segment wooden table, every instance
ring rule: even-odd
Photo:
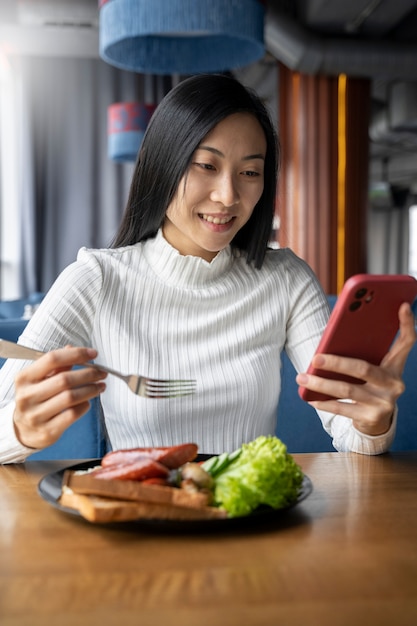
[[[55,509],[37,495],[36,486],[41,476],[62,466],[55,462],[38,462],[0,467],[0,622],[1,626],[90,625],[272,626],[417,625],[417,453],[393,453],[378,457],[339,453],[293,455],[314,484],[314,492],[272,528],[253,531],[185,536],[97,526]]]

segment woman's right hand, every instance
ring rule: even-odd
[[[76,365],[85,364],[97,356],[97,351],[90,348],[67,347],[49,352],[17,374],[15,381],[15,394],[16,406],[14,416],[14,421],[16,436],[21,443],[30,448],[40,449],[49,446],[59,439],[63,432],[89,409],[89,401],[104,391],[106,385],[102,381],[108,374],[93,368],[71,369]]]

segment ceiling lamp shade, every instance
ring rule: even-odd
[[[107,62],[119,68],[142,73],[159,74],[190,74],[226,71],[243,67],[261,58],[265,54],[264,34],[265,0],[99,0],[100,11],[99,38],[100,57]]]
[[[156,107],[153,105],[143,104],[135,102],[126,102],[122,103],[116,103],[108,107],[108,157],[116,162],[135,161],[148,123]]]

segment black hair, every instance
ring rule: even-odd
[[[124,216],[112,247],[126,246],[154,237],[164,221],[166,211],[176,192],[180,182],[189,167],[193,154],[205,136],[221,121],[228,116],[240,112],[247,112],[255,116],[264,131],[267,145],[265,163],[263,193],[248,221],[232,240],[231,246],[246,252],[248,264],[253,261],[256,267],[261,267],[272,231],[279,160],[279,143],[269,115],[260,98],[252,91],[230,76],[210,74],[196,76],[183,80],[164,97],[149,122],[136,163]]]

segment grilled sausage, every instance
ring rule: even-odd
[[[175,469],[196,458],[198,450],[198,446],[192,442],[183,444],[166,447],[153,447],[118,450],[110,452],[104,456],[101,462],[102,467],[110,467],[116,465],[122,465],[126,463],[130,463],[134,460],[141,458],[146,457],[159,462],[169,469]]]
[[[169,470],[165,465],[145,456],[135,458],[133,461],[127,463],[111,465],[94,470],[91,474],[94,478],[108,480],[116,479],[123,480],[135,480],[139,481],[152,478],[166,478],[169,474]]]

